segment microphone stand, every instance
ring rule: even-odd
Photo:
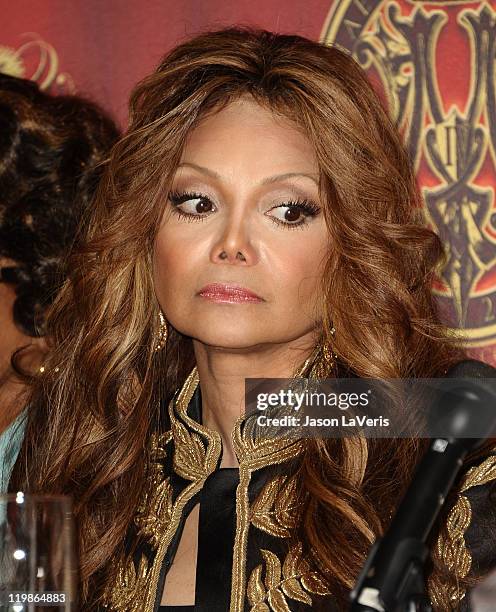
[[[384,608],[381,599],[379,589],[370,586],[364,586],[382,540],[377,540],[373,546],[366,563],[354,588],[350,594],[354,602],[351,607],[351,612],[432,612],[433,609],[425,591],[423,566],[428,555],[428,548],[418,540],[412,539],[404,541],[398,546],[391,564],[392,568],[402,568],[394,572],[390,579],[392,585],[399,583],[399,590],[396,595],[399,604],[393,608]]]
[[[442,394],[436,407],[439,412],[430,416],[430,431],[434,432],[434,438],[418,466],[405,496],[384,536],[376,540],[354,587],[350,594],[352,612],[432,612],[433,608],[427,595],[424,577],[424,565],[429,553],[426,541],[449,491],[452,487],[468,453],[478,447],[495,431],[496,419],[494,408],[496,397],[494,383],[466,379],[458,387]]]

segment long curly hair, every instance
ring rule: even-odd
[[[15,263],[1,268],[1,280],[15,287],[16,297],[13,308],[14,321],[21,331],[33,337],[45,335],[44,313],[53,300],[65,276],[65,257],[82,223],[97,184],[97,165],[107,154],[119,136],[119,130],[109,116],[95,104],[78,96],[53,96],[40,90],[35,82],[0,73],[0,256]]]
[[[376,378],[437,377],[465,356],[460,339],[449,334],[440,319],[431,290],[433,275],[446,260],[440,237],[426,226],[412,164],[396,130],[359,65],[346,52],[294,35],[284,35],[245,26],[202,33],[170,50],[153,73],[137,85],[130,99],[130,124],[126,134],[113,149],[100,182],[87,231],[72,255],[69,277],[58,296],[48,319],[52,349],[47,365],[53,372],[34,385],[26,436],[9,489],[73,494],[78,525],[82,597],[88,609],[97,603],[137,507],[146,474],[146,455],[143,451],[159,421],[159,403],[169,399],[195,364],[192,340],[170,326],[166,351],[153,352],[159,312],[151,275],[151,253],[171,183],[187,134],[209,113],[215,112],[247,92],[260,104],[286,118],[305,131],[315,149],[321,172],[320,190],[329,237],[329,253],[321,288],[326,303],[322,332],[328,339],[331,324],[336,330],[333,348],[343,369],[358,376]],[[308,558],[345,608],[348,589],[353,585],[373,540],[385,530],[396,502],[411,478],[412,470],[426,445],[416,438],[369,440],[362,446],[345,439],[310,439],[295,472],[299,494],[306,498],[297,535]]]

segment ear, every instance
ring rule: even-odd
[[[32,343],[40,352],[40,353],[44,354],[48,352],[49,348],[46,340],[45,337],[33,337],[32,339]]]
[[[29,369],[33,368],[36,370],[42,365],[45,360],[46,354],[48,352],[49,348],[45,337],[33,337],[29,337],[30,343],[24,348],[23,365]]]
[[[24,335],[24,340],[20,345],[15,348],[22,349],[17,359],[19,359],[18,364],[23,370],[36,372],[43,363],[45,361],[46,355],[49,349],[45,338]]]

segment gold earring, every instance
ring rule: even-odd
[[[45,364],[41,364],[43,365],[39,366],[38,371],[41,374],[45,373],[46,369]],[[59,372],[59,367],[55,367],[53,371],[56,373]]]
[[[154,349],[155,352],[159,351],[163,349],[166,343],[168,334],[167,324],[164,316],[161,310],[159,310],[159,328]]]
[[[334,368],[337,358],[337,354],[333,352],[332,345],[327,338],[322,338],[319,344],[319,349],[316,360],[312,368],[312,376],[318,378],[326,378]],[[331,336],[334,337],[335,329],[333,326],[330,331]]]

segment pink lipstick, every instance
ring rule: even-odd
[[[238,285],[230,284],[212,283],[214,284],[209,284],[202,288],[197,294],[211,301],[233,303],[244,303],[249,302],[254,303],[264,301],[261,297],[248,289]]]

